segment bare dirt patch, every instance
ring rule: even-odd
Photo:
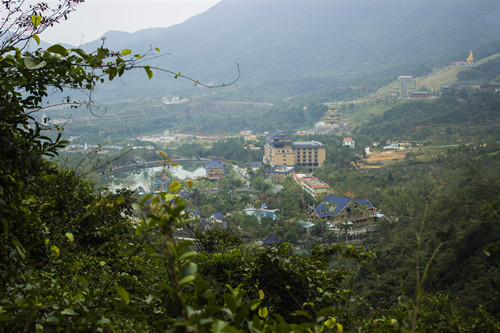
[[[369,155],[364,161],[368,163],[375,163],[380,161],[397,160],[402,159],[406,156],[406,152],[387,151],[383,151],[383,152],[372,154],[374,155]]]
[[[363,169],[374,169],[379,168],[386,164],[399,161],[405,158],[406,154],[405,152],[393,151],[383,151],[378,153],[371,153],[366,155],[368,156],[358,164],[358,168]]]

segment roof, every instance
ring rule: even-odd
[[[299,179],[303,181],[306,183],[312,188],[317,189],[326,188],[330,188],[330,186],[321,180],[315,177],[305,177]]]
[[[343,142],[351,142],[354,140],[350,137],[345,137],[344,139],[343,137]]]
[[[270,245],[277,244],[281,243],[281,240],[278,238],[273,235],[275,234],[270,234],[264,241],[263,239],[263,244],[266,245]]]
[[[374,208],[374,207],[368,199],[359,199],[361,200],[357,200],[356,202],[361,205],[368,209],[370,209]]]
[[[281,131],[277,129],[275,129],[275,130],[267,134],[266,136],[271,139],[275,137],[276,136],[281,133]]]
[[[314,209],[318,215],[321,217],[336,216],[341,213],[352,200],[350,198],[333,195],[328,195],[319,206],[315,207]],[[328,204],[332,204],[336,205],[333,211],[328,210]],[[366,200],[368,199],[363,199]]]
[[[293,145],[294,148],[321,148],[326,146],[317,141],[306,141],[304,142],[294,142]]]
[[[279,142],[273,142],[277,139],[290,139],[291,141],[291,137],[277,129],[271,132],[266,135],[266,140],[268,143],[272,143],[276,144]]]
[[[421,89],[419,90],[411,91],[411,94],[416,95],[423,95],[430,94],[430,90],[425,89]]]
[[[223,218],[224,216],[223,214],[219,212],[216,212],[212,214],[213,217],[218,218]]]
[[[270,170],[269,173],[289,173],[293,171],[295,167],[291,166],[278,165],[273,168],[275,169]]]
[[[205,165],[205,169],[218,168],[224,168],[224,167],[221,163],[214,161],[211,162]]]

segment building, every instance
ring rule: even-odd
[[[330,125],[339,125],[343,122],[342,121],[341,115],[337,107],[333,105],[329,105],[328,110],[328,112],[324,119],[325,124]]]
[[[215,212],[210,216],[209,221],[211,223],[219,225],[223,227],[227,227],[227,222],[223,214],[219,212]]]
[[[164,172],[156,172],[153,179],[151,183],[151,192],[155,193],[164,192],[168,192],[170,188],[170,185],[172,181],[170,177]]]
[[[309,141],[305,142],[295,142],[293,145],[295,156],[295,166],[300,166],[305,168],[308,170],[314,170],[320,166],[324,161],[326,157],[326,146],[316,141]]]
[[[205,165],[206,173],[206,177],[208,180],[215,181],[223,178],[224,176],[224,166],[223,164],[215,160]]]
[[[294,170],[294,166],[290,166],[278,165],[269,171],[269,176],[273,184],[281,183],[280,182],[284,179],[289,176],[293,175]]]
[[[267,163],[273,166],[279,165],[288,166],[295,164],[295,155],[293,149],[293,143],[291,137],[282,132],[278,130],[274,130],[266,135],[266,142],[263,160],[264,163]]]
[[[500,78],[498,78],[498,79],[494,81],[487,84],[482,85],[481,84],[480,89],[484,90],[487,89],[491,89],[497,91],[499,91],[500,87]]]
[[[350,137],[346,137],[344,138],[343,139],[343,146],[353,148],[355,148],[355,141]]]
[[[308,193],[312,196],[315,197],[323,193],[327,193],[331,188],[329,185],[315,177],[309,176],[306,174],[300,173],[298,174],[294,173],[293,176],[294,180]]]
[[[430,98],[430,90],[423,88],[424,89],[415,90],[410,93],[410,98],[413,99],[425,99]]]
[[[263,161],[273,166],[299,166],[304,167],[309,170],[313,170],[320,166],[324,162],[326,155],[326,146],[317,141],[297,142],[293,142],[290,136],[276,129],[266,135],[266,143]]]
[[[262,218],[267,217],[276,220],[276,213],[277,209],[273,209],[273,210],[262,207],[263,208],[249,208],[245,209],[245,214],[247,215],[251,215],[256,216],[260,222]]]
[[[370,202],[368,199],[353,200],[353,199],[346,197],[342,197],[334,195],[328,195],[319,206],[313,208],[308,214],[308,218],[311,220],[323,220],[332,222],[334,226],[338,226],[344,222],[352,222],[354,227],[359,227],[375,223],[377,210]]]

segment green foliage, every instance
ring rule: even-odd
[[[488,83],[499,78],[500,76],[500,70],[498,70],[500,63],[500,56],[483,64],[473,67],[466,71],[462,71],[457,74],[457,84],[463,83],[472,84],[481,84]]]
[[[498,113],[500,102],[500,96],[491,91],[472,91],[463,90],[458,93],[445,94],[436,100],[420,101],[409,101],[403,104],[395,106],[380,116],[375,116],[370,119],[370,124],[357,130],[358,133],[367,135],[380,140],[403,140],[430,141],[438,143],[454,143],[478,136],[486,136],[495,131],[498,126],[500,114]]]

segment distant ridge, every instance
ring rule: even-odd
[[[243,75],[236,89],[242,95],[257,95],[260,99],[281,98],[296,94],[305,94],[342,85],[358,83],[376,88],[393,80],[399,75],[422,75],[461,57],[470,50],[474,50],[477,57],[481,58],[500,51],[500,0],[461,1],[430,0],[416,1],[394,1],[390,0],[370,1],[335,0],[327,1],[288,1],[284,0],[264,1],[223,0],[207,11],[173,27],[142,30],[135,33],[106,32],[106,46],[115,49],[131,48],[134,52],[144,51],[151,46],[159,47],[166,55],[153,61],[154,65],[172,69],[208,82],[228,82],[235,76],[234,63],[239,62]],[[191,84],[184,83],[163,75],[156,75],[155,80],[148,82],[141,76],[133,77],[123,85],[133,87],[131,92],[139,97],[153,93],[164,94],[170,91],[195,91]],[[94,48],[103,42],[99,40],[84,45],[83,48]]]

